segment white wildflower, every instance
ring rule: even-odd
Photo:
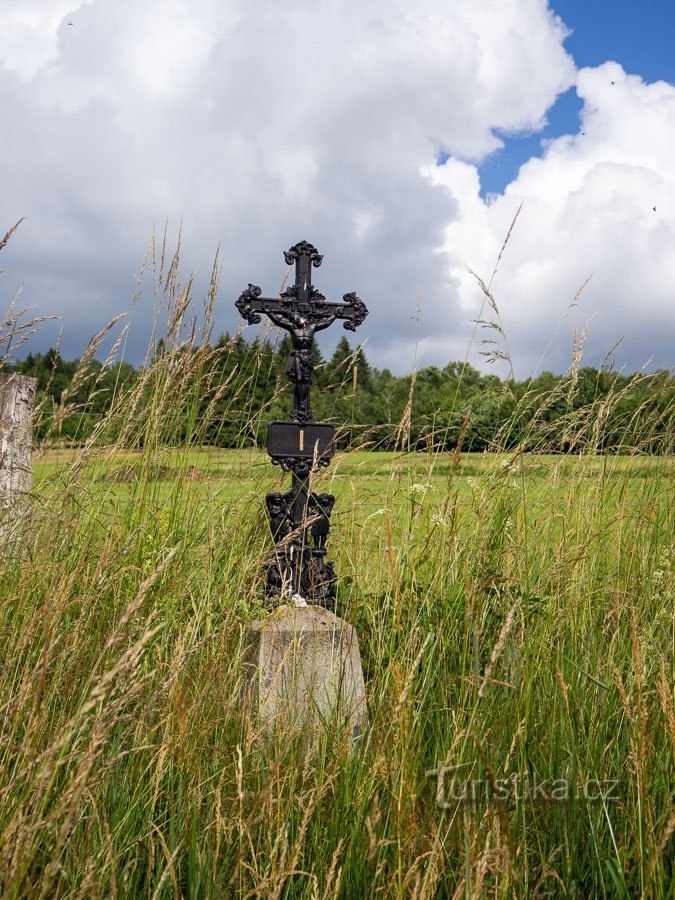
[[[411,485],[410,490],[411,494],[419,495],[422,499],[426,494],[433,486],[428,482],[425,483],[415,483]]]

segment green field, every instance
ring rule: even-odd
[[[675,461],[670,457],[355,453],[338,455],[315,485],[337,495],[330,549],[340,577],[338,611],[358,628],[367,686],[370,729],[353,747],[337,723],[313,738],[284,732],[267,739],[239,704],[240,660],[247,623],[261,614],[260,566],[271,543],[264,515],[264,493],[288,482],[261,452],[147,448],[138,453],[106,448],[36,454],[32,525],[6,561],[0,592],[0,894],[4,897],[383,897],[669,896],[675,887],[674,855]],[[443,780],[428,773],[447,766]]]

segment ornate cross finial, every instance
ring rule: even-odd
[[[285,262],[289,265],[296,263],[295,286],[294,295],[306,302],[313,293],[316,299],[326,300],[319,292],[312,288],[311,277],[311,266],[318,267],[322,264],[323,257],[311,243],[302,240],[284,253]],[[290,296],[289,291],[285,291],[284,296]]]

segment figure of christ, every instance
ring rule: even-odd
[[[329,327],[337,318],[337,314],[328,314],[317,320],[310,322],[302,315],[291,310],[285,310],[281,313],[266,311],[267,315],[274,324],[290,333],[292,345],[292,349],[287,368],[287,376],[294,386],[294,402],[291,417],[301,422],[310,422],[312,417],[309,401],[309,382],[314,366],[313,340],[316,332]]]

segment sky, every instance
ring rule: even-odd
[[[551,0],[235,0],[2,0],[0,9],[1,231],[26,218],[1,255],[0,306],[5,307],[20,290],[19,304],[59,319],[45,324],[30,346],[44,350],[61,335],[63,355],[80,356],[91,336],[117,313],[126,312],[125,358],[142,361],[152,333],[153,298],[145,277],[139,294],[137,278],[151,236],[167,229],[169,246],[181,235],[183,275],[195,272],[194,297],[200,308],[216,252],[220,275],[214,332],[233,330],[240,324],[233,302],[250,281],[274,296],[287,273],[282,250],[307,239],[325,256],[314,282],[330,300],[356,290],[371,312],[358,334],[373,365],[398,373],[466,358],[483,370],[524,379],[544,370],[564,372],[579,352],[584,365],[610,365],[627,372],[675,365],[675,4],[670,0]],[[342,333],[336,325],[321,338],[328,353]],[[486,303],[479,279],[490,285],[495,304]],[[476,320],[498,323],[499,329],[474,324]]]

